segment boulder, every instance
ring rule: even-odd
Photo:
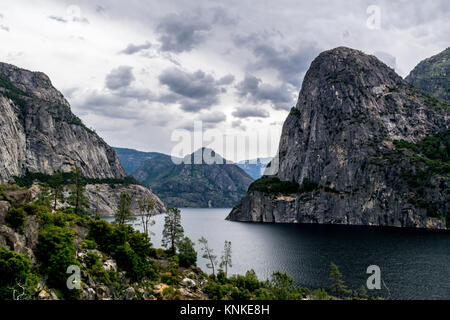
[[[109,259],[104,262],[103,266],[106,271],[112,271],[117,272],[118,269],[117,264],[113,259]]]
[[[102,300],[111,299],[112,297],[111,291],[110,288],[105,285],[98,285],[96,288],[96,296],[98,300]]]
[[[123,296],[123,298],[126,300],[133,300],[137,299],[136,293],[134,288],[133,287],[129,287],[124,291]]]
[[[95,300],[96,296],[96,293],[94,289],[89,287],[84,289],[83,290],[80,294],[80,300]]]
[[[31,201],[31,192],[28,190],[9,190],[4,192],[4,194],[0,195],[0,200],[4,200],[9,202],[11,205],[16,206],[26,203]]]
[[[182,285],[186,287],[189,287],[190,288],[196,285],[196,282],[193,280],[189,278],[184,278],[182,281]]]
[[[5,219],[6,215],[11,207],[10,203],[6,201],[0,201],[0,224],[4,224],[5,223]]]

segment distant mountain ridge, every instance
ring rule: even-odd
[[[145,161],[152,158],[152,157],[162,155],[161,153],[155,152],[145,152],[127,148],[112,147],[117,153],[119,157],[123,167],[125,171],[128,175],[132,175],[143,163]]]
[[[133,175],[138,168],[146,161],[154,157],[165,158],[164,156],[170,158],[171,156],[162,153],[154,152],[146,152],[128,148],[112,147],[117,153],[119,157],[123,167],[125,171],[128,175]],[[265,158],[259,158],[248,160],[244,160],[236,163],[236,165],[245,171],[248,175],[254,179],[258,179],[262,176],[267,165],[272,159],[272,157]]]
[[[245,193],[253,179],[243,170],[236,165],[228,162],[210,149],[202,148],[180,160],[181,164],[176,164],[172,161],[172,157],[167,155],[161,154],[154,155],[143,163],[133,174],[135,178],[151,188],[168,206],[185,207],[233,207]],[[224,164],[209,164],[202,155],[208,155],[213,156],[218,162]],[[200,163],[195,161],[201,159]]]

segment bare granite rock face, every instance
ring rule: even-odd
[[[427,168],[426,162],[418,161],[417,155],[410,152],[397,150],[393,141],[402,139],[415,144],[428,136],[449,132],[449,104],[445,101],[429,101],[429,95],[407,83],[390,68],[374,57],[352,49],[340,47],[321,53],[313,62],[305,77],[297,104],[291,111],[284,124],[278,152],[279,166],[276,177],[283,181],[296,182],[300,186],[309,181],[314,186],[313,190],[291,193],[272,193],[250,190],[226,219],[237,221],[371,225],[445,229],[446,225],[445,216],[449,209],[447,190],[449,184],[448,172],[426,177],[427,181],[411,181],[411,179]]]
[[[90,207],[94,212],[97,207],[99,213],[103,216],[113,216],[115,211],[117,210],[117,206],[122,192],[127,193],[132,197],[131,212],[135,215],[141,214],[139,207],[139,200],[143,198],[151,198],[155,203],[155,213],[163,213],[167,211],[166,205],[149,189],[140,185],[129,185],[125,186],[119,185],[97,184],[99,185],[86,185],[86,195],[89,199]]]
[[[68,172],[73,164],[80,167],[84,176],[94,178],[121,178],[126,176],[116,152],[92,130],[87,128],[71,111],[69,104],[60,92],[53,87],[49,78],[44,73],[27,71],[5,63],[0,63],[0,183],[6,183],[14,176],[24,175],[26,169],[36,172],[52,174],[57,168]]]
[[[103,184],[88,184],[86,187],[85,194],[89,201],[89,211],[93,213],[98,212],[102,217],[114,216],[121,193],[128,193],[132,198],[131,209],[131,213],[135,215],[140,215],[139,202],[140,199],[147,198],[152,199],[155,203],[154,214],[166,213],[167,207],[158,196],[153,193],[151,189],[140,185]],[[40,185],[35,184],[29,189],[33,198],[40,192]],[[68,204],[58,200],[56,207],[58,209],[67,206]],[[69,192],[66,186],[64,193],[65,200],[69,197]],[[1,201],[0,203],[0,214],[1,212]]]

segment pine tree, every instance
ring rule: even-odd
[[[332,262],[330,265],[330,279],[332,283],[330,287],[331,292],[337,297],[342,297],[349,294],[350,290],[349,291],[347,287],[342,279],[342,275],[339,270],[337,266],[337,265]]]
[[[184,237],[183,239],[178,242],[177,249],[178,247],[179,264],[180,266],[188,268],[193,265],[195,266],[197,261],[197,253],[194,248],[194,244],[188,237]]]
[[[40,205],[46,205],[44,206],[50,207],[51,198],[49,186],[47,183],[42,183],[40,186],[39,191],[36,195],[36,203]]]
[[[122,225],[126,223],[135,219],[131,212],[131,205],[132,199],[130,195],[126,193],[121,193],[120,196],[116,211],[115,212],[115,222],[120,225]]]
[[[209,260],[209,263],[206,264],[206,267],[212,269],[212,274],[215,275],[215,267],[217,264],[217,257],[218,256],[214,255],[213,249],[209,247],[207,239],[203,237],[202,237],[198,240],[201,245],[202,245],[202,249],[203,253],[202,258]]]
[[[228,267],[232,267],[232,256],[231,241],[225,241],[223,254],[222,254],[220,266],[222,268],[224,268],[225,276],[227,276],[228,268]]]
[[[364,285],[361,285],[360,289],[358,294],[361,299],[368,299],[368,293]]]
[[[69,186],[70,192],[69,200],[69,204],[73,206],[76,214],[80,215],[85,212],[89,207],[89,199],[85,195],[85,187],[83,183],[83,177],[82,179],[81,169],[78,167],[72,167],[71,176],[71,185]]]
[[[169,248],[172,254],[175,254],[176,252],[177,243],[183,238],[184,234],[184,230],[181,224],[181,214],[179,208],[169,208],[165,216],[165,220],[163,232],[162,245],[166,248],[170,246]]]
[[[64,195],[63,193],[64,189],[62,172],[60,170],[56,170],[53,174],[49,181],[50,191],[51,189],[52,205],[53,209],[56,210],[57,203],[58,199],[60,202],[64,202]]]
[[[141,221],[143,228],[144,233],[148,234],[148,230],[149,226],[150,224],[150,226],[155,224],[155,220],[152,220],[152,216],[154,215],[155,202],[153,199],[149,198],[141,198],[139,201],[139,206],[141,214]]]

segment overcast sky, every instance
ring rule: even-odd
[[[88,126],[93,128],[112,146],[170,153],[176,142],[170,140],[174,129],[192,130],[195,120],[203,120],[203,127],[231,135],[252,137],[265,131],[271,131],[275,147],[251,150],[249,154],[224,154],[233,160],[257,156],[269,156],[275,154],[279,132],[289,109],[295,104],[303,77],[313,59],[322,51],[339,46],[348,46],[377,56],[404,77],[420,61],[445,49],[450,44],[450,5],[448,0],[369,1],[279,1],[228,1],[86,0],[59,1],[45,0],[0,0],[0,61],[48,74],[55,87],[65,94],[74,111]],[[371,4],[380,9],[379,29],[375,12]]]

